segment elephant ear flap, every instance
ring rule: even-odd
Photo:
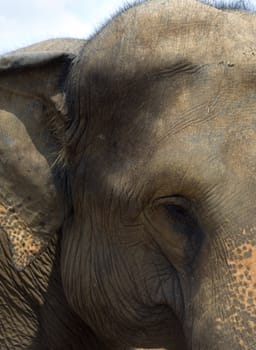
[[[63,166],[56,161],[60,155],[64,158],[65,141],[64,132],[67,121],[67,112],[65,100],[65,84],[69,72],[69,68],[75,56],[59,52],[21,53],[0,57],[0,234],[7,234],[11,249],[12,259],[16,268],[22,270],[47,247],[49,241],[61,227],[63,220],[64,202],[61,194]]]

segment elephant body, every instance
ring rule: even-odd
[[[0,58],[0,216],[1,238],[0,306],[1,346],[8,349],[103,349],[162,348],[170,350],[255,350],[256,310],[256,224],[255,220],[256,186],[256,122],[255,55],[256,19],[254,14],[215,8],[193,0],[153,0],[135,4],[121,12],[86,42],[73,40],[48,41]]]

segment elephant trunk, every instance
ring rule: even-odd
[[[207,236],[201,249],[201,253],[191,276],[193,288],[190,292],[186,314],[188,315],[185,327],[189,341],[189,349],[242,350],[256,350],[256,344],[256,224],[247,225],[254,216],[254,207],[248,208],[248,200],[245,211],[243,211],[245,205],[240,202],[240,215],[230,214],[238,211],[230,211],[229,215],[224,214],[226,220],[216,226],[216,230]]]

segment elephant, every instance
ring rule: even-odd
[[[255,83],[256,61],[256,18],[254,13],[215,7],[193,0],[149,0],[129,6],[115,16],[86,41],[73,39],[53,40],[5,55],[0,58],[0,246],[1,250],[0,289],[0,349],[119,349],[158,348],[173,350],[256,350],[256,344],[256,156],[256,94]]]

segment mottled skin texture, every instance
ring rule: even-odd
[[[49,276],[57,276],[57,287],[52,289],[59,300],[68,300],[62,311],[87,328],[88,337],[74,338],[86,343],[87,348],[105,349],[102,344],[90,345],[90,341],[102,341],[112,349],[127,347],[164,348],[172,350],[256,350],[256,234],[255,230],[256,190],[256,96],[255,83],[256,61],[256,15],[234,11],[223,11],[189,0],[152,0],[123,12],[105,26],[72,56],[57,49],[57,54],[15,57],[0,60],[0,80],[2,113],[15,127],[2,126],[5,137],[0,145],[4,167],[0,167],[2,208],[6,218],[10,205],[16,210],[19,221],[31,229],[16,242],[6,220],[2,228],[13,249],[2,272],[5,277],[10,270],[14,276],[0,288],[3,301],[15,299],[22,285],[27,298],[17,298],[22,305],[28,305],[30,282],[35,290],[41,274],[45,276],[41,283],[45,294],[39,298],[39,305],[45,306],[51,295]],[[30,235],[40,243],[38,252],[31,251]],[[33,304],[32,315],[40,325],[42,316]],[[12,310],[8,305],[5,319],[19,308],[14,302]],[[51,240],[55,232],[60,235],[60,247]],[[3,287],[10,283],[18,287],[7,293]],[[64,325],[57,330],[72,340]],[[51,272],[34,275],[47,265]],[[17,285],[17,280],[26,274],[30,277]],[[17,138],[26,144],[21,148],[13,140]],[[30,315],[22,318],[24,323],[32,320]],[[23,138],[14,135],[18,127]],[[30,162],[26,156],[28,149],[32,155]],[[55,265],[47,264],[45,260],[56,261]]]

